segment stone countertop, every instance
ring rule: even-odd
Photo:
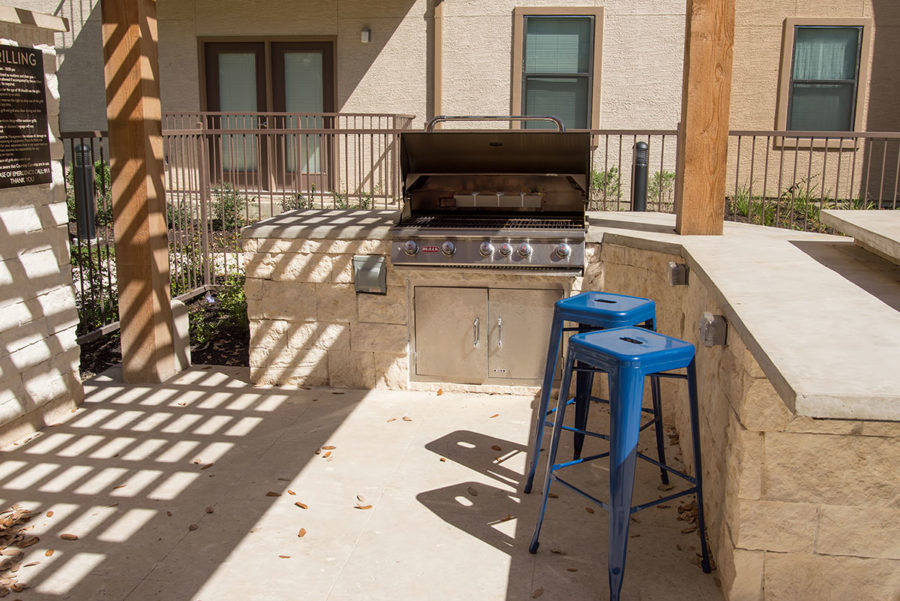
[[[824,224],[854,238],[859,245],[895,263],[900,264],[900,211],[896,210],[821,210],[821,217]]]
[[[900,421],[900,372],[896,361],[900,353],[900,268],[855,246],[851,240],[842,237],[726,222],[723,236],[680,236],[674,233],[674,215],[647,213],[590,213],[589,241],[613,243],[682,255],[694,275],[701,276],[717,297],[731,328],[736,328],[779,394],[796,414],[811,417]]]
[[[337,240],[385,240],[390,238],[390,229],[398,220],[399,210],[294,210],[253,224],[244,228],[242,232],[242,239],[303,239],[312,240],[316,239]]]
[[[900,268],[859,248],[849,238],[726,222],[723,236],[681,236],[674,233],[674,215],[651,213],[590,212],[587,241],[613,243],[682,256],[695,276],[702,277],[716,296],[732,328],[737,330],[784,401],[799,415],[811,417],[900,421],[900,371],[895,360],[900,354]],[[399,214],[395,211],[304,210],[288,212],[245,228],[242,238],[309,239],[388,239]]]

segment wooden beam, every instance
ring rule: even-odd
[[[169,286],[168,241],[166,229],[159,82],[156,0],[102,0],[102,30],[105,70],[117,275],[124,381],[138,383],[153,383],[165,380],[175,374],[174,329]]]
[[[676,231],[681,234],[720,235],[723,233],[726,166],[729,122],[735,11],[735,0],[687,0],[681,122],[678,141],[678,160],[676,170]]]

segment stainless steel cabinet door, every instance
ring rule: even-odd
[[[438,376],[454,382],[469,383],[481,383],[485,380],[487,363],[488,293],[486,288],[415,287],[415,300],[416,374],[422,376]]]
[[[490,334],[489,339],[489,376],[493,378],[534,379],[542,378],[545,365],[549,333],[552,321],[554,303],[562,297],[561,290],[490,289],[489,301]]]

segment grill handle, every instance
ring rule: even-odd
[[[565,125],[558,117],[550,115],[514,116],[458,116],[440,115],[432,118],[425,124],[425,129],[428,133],[434,131],[434,127],[437,123],[449,121],[502,121],[506,122],[521,121],[549,121],[555,123],[560,132],[565,132]]]
[[[477,348],[479,344],[480,338],[480,326],[479,317],[475,317],[473,324],[473,348]]]

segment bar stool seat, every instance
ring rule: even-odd
[[[556,410],[548,410],[550,392],[560,350],[563,331],[583,332],[627,326],[641,326],[655,330],[655,302],[645,298],[595,291],[589,291],[555,302],[548,350],[538,409],[527,477],[523,490],[525,494],[531,493],[545,427],[550,427],[554,424],[546,418]],[[590,401],[606,401],[592,396],[582,373],[576,378],[576,395],[569,401],[576,404],[576,428],[583,430],[586,426]],[[665,463],[658,381],[653,379],[652,384],[653,409],[644,412],[654,415],[653,420],[643,425],[642,429],[654,424],[656,428],[658,458],[661,463]],[[584,438],[582,434],[575,433],[575,459],[580,456]],[[664,484],[669,484],[665,470],[661,470],[661,479]],[[575,322],[577,326],[566,328],[564,322]]]
[[[703,507],[696,372],[693,345],[646,329],[631,327],[624,327],[574,335],[570,340],[557,407],[545,476],[543,501],[529,551],[535,554],[547,504],[551,482],[557,481],[609,511],[609,539],[608,568],[611,601],[618,601],[623,581],[630,519],[632,513],[690,494],[696,494],[703,572],[710,572]],[[694,476],[690,476],[644,455],[637,450],[640,427],[644,380],[649,375],[687,380],[694,461]],[[575,371],[586,373],[591,384],[594,372],[606,373],[609,379],[610,397],[609,452],[559,464],[555,463],[566,408],[568,389]],[[638,506],[632,506],[635,465],[639,456],[691,484],[689,488]],[[562,479],[557,473],[561,470],[609,456],[609,494],[607,503]],[[607,438],[602,435],[584,430],[585,435]],[[686,374],[668,372],[686,368]]]

